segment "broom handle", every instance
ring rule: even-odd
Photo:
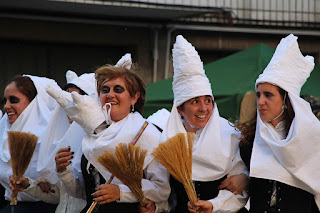
[[[142,134],[148,125],[149,124],[148,121],[145,121],[144,123],[137,134],[134,139],[131,143],[134,145],[135,145]],[[90,206],[86,213],[91,213],[94,209],[97,204],[97,203],[95,200]],[[112,174],[106,184],[110,184],[112,181],[114,177],[114,175]]]

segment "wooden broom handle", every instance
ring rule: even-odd
[[[134,139],[131,143],[131,144],[135,145],[142,134],[148,125],[149,124],[148,121],[145,121],[144,123],[137,134]],[[95,200],[90,206],[86,213],[91,213],[94,209],[97,204],[97,203]],[[106,184],[110,184],[112,181],[114,177],[114,175],[112,174]]]

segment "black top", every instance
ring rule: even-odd
[[[255,178],[251,177],[249,185],[250,205],[250,212],[256,213],[273,212],[300,213],[318,213],[319,211],[315,203],[314,196],[310,193],[304,190],[277,181],[259,178]],[[242,159],[246,165],[250,171],[250,167],[251,155],[253,146],[253,142],[240,146],[240,154]],[[275,201],[276,201],[274,205],[270,206],[272,194],[274,187],[276,187]]]
[[[81,212],[81,213],[85,213],[89,208],[93,201],[93,198],[91,194],[95,192],[96,184],[93,176],[91,172],[95,169],[94,168],[93,165],[90,165],[89,170],[90,173],[88,173],[86,168],[88,163],[88,161],[84,155],[82,155],[81,164],[81,168],[84,181],[86,195],[87,205]],[[98,212],[105,212],[124,213],[132,212],[134,213],[138,213],[139,211],[138,209],[139,203],[117,203],[116,201],[109,203],[108,203],[101,205],[98,204],[93,212],[97,213]],[[100,183],[101,184],[102,184],[106,183],[105,179],[99,173]]]
[[[4,196],[5,194],[5,189],[1,184],[0,187],[0,209],[7,205],[8,201],[6,201]]]
[[[218,195],[219,191],[218,187],[221,183],[226,177],[226,176],[218,180],[205,182],[201,181],[194,181],[193,180],[198,199],[203,200],[209,200],[214,198]],[[176,206],[173,212],[178,213],[190,212],[188,210],[187,204],[189,201],[187,194],[183,185],[173,177],[171,175],[170,177],[170,182],[172,193],[174,194],[173,196],[176,200]]]

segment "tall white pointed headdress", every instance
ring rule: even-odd
[[[303,56],[300,51],[299,46],[297,40],[298,38],[292,34],[291,34],[286,37],[282,39],[277,47],[275,52],[271,60],[268,65],[263,72],[256,81],[256,86],[260,83],[267,82],[278,86],[288,92],[299,96],[301,88],[306,81],[314,67],[314,58],[311,56]]]
[[[213,97],[210,83],[207,77],[203,68],[203,63],[200,58],[197,51],[195,49],[182,35],[178,35],[172,51],[173,53],[173,65],[174,69],[173,84],[174,101],[177,107],[178,106],[190,99],[198,96],[209,95]]]

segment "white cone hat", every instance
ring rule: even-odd
[[[311,56],[303,56],[300,51],[297,40],[298,38],[292,34],[291,34],[286,37],[282,39],[277,47],[275,52],[271,60],[268,65],[263,72],[256,81],[256,88],[259,83],[267,82],[278,86],[290,93],[297,95],[299,95],[301,88],[306,81],[314,67],[314,58]]]
[[[203,68],[203,63],[200,58],[197,51],[195,49],[182,35],[178,35],[172,51],[173,53],[173,63],[174,71],[173,82],[173,86],[174,100],[177,107],[186,101],[192,98],[205,95],[209,95],[213,97],[210,83],[207,77]]]

